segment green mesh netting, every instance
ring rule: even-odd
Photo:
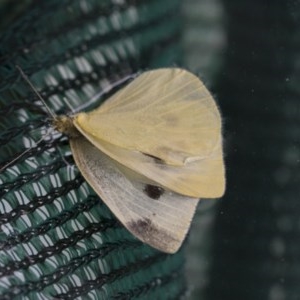
[[[213,89],[216,79],[224,58],[224,49],[226,46],[225,14],[221,0],[186,0],[182,3],[184,30],[182,37],[183,43],[184,59],[184,63],[189,69],[199,75],[209,89]],[[186,275],[188,283],[191,288],[188,300],[205,300],[204,290],[210,285],[215,283],[209,281],[209,273],[212,262],[214,258],[212,255],[213,233],[213,228],[221,199],[206,199],[200,201],[190,229],[189,240],[186,255]],[[215,92],[215,98],[218,102],[218,94]]]
[[[140,70],[169,65],[179,61],[181,54],[179,43],[180,31],[179,0],[145,0],[141,1],[95,0],[48,0],[44,1],[25,1],[16,5],[17,1],[0,3],[0,62],[0,166],[15,159],[0,175],[0,225],[0,298],[47,299],[178,299],[186,293],[183,265],[184,261],[182,251],[174,255],[165,255],[139,242],[123,228],[83,179],[74,163],[66,137],[53,131],[49,132],[48,116],[35,95],[21,78],[15,66],[20,65],[54,112],[58,114],[70,112],[71,108],[76,109],[116,81]],[[88,110],[101,103],[109,94],[89,102]],[[18,158],[26,150],[25,154]]]
[[[223,114],[225,118],[225,151],[227,158],[227,191],[218,214],[214,239],[213,264],[206,300],[231,300],[235,299],[250,300],[300,300],[299,252],[300,178],[299,166],[300,158],[300,137],[299,122],[300,114],[299,47],[300,1],[282,0],[267,1],[257,0],[223,0],[227,17],[228,39],[227,52],[224,67],[220,74],[219,83],[216,89]]]

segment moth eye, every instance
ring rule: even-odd
[[[148,184],[147,184],[144,189],[145,194],[149,196],[149,197],[153,199],[158,200],[162,194],[163,194],[165,190],[162,188],[161,187]]]

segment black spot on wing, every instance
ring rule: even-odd
[[[163,193],[164,193],[164,189],[158,186],[154,186],[154,185],[147,184],[143,190],[146,195],[153,199],[158,200]]]
[[[147,231],[152,231],[151,226],[152,223],[150,219],[146,218],[142,219],[137,220],[137,222],[132,222],[132,227],[134,227],[135,228],[137,232],[141,233],[145,233]]]
[[[130,229],[144,241],[147,242],[153,239],[153,236],[159,236],[161,233],[157,227],[156,229],[156,227],[149,218],[145,218],[141,219],[136,220],[138,221],[133,221],[128,224]]]
[[[143,155],[153,158],[154,162],[158,164],[164,164],[165,162],[161,159],[160,158],[153,155],[152,155],[145,153],[142,152]]]
[[[133,220],[125,225],[133,234],[144,242],[161,251],[169,253],[173,253],[177,250],[181,243],[176,236],[174,236],[162,228],[156,227],[157,223],[153,222],[150,218],[142,218],[141,219]]]

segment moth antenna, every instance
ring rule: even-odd
[[[68,99],[68,98],[65,97],[63,98],[64,102],[67,106],[71,112],[71,114],[74,114],[75,112],[74,108],[72,107]]]
[[[138,71],[137,73],[131,74],[130,74],[119,80],[115,82],[110,83],[110,85],[104,88],[98,93],[96,94],[84,104],[76,108],[73,112],[74,114],[85,109],[86,108],[100,98],[105,94],[112,90],[114,88],[130,79],[137,77],[140,73]]]
[[[70,167],[74,167],[74,165],[70,164],[66,159],[65,157],[58,148],[57,146],[55,147],[58,153],[59,153],[62,160],[66,165],[66,166]]]
[[[29,147],[29,148],[25,150],[20,154],[16,157],[10,161],[2,167],[0,169],[0,173],[12,164],[18,160],[22,157],[32,149],[33,149],[33,147]],[[51,131],[53,131],[53,128],[49,128],[49,131],[42,137],[37,141],[35,147],[42,142],[45,138],[46,137],[49,135],[50,135]]]
[[[56,115],[49,107],[46,103],[45,101],[37,90],[34,86],[30,81],[28,77],[23,71],[20,66],[16,65],[15,67],[17,68],[20,73],[20,74],[22,77],[31,88],[38,97],[42,103],[43,103],[47,110],[49,114],[53,119],[57,117]]]

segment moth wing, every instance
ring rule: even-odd
[[[224,167],[222,157],[222,150],[220,147],[213,150],[210,156],[202,160],[191,161],[182,166],[178,166],[168,165],[150,156],[142,154],[141,152],[124,149],[102,141],[101,142],[86,134],[86,138],[100,150],[119,163],[144,176],[155,183],[175,192],[184,195],[197,198],[216,198],[223,195],[225,186],[224,178]]]
[[[201,81],[193,74],[185,70],[173,68],[145,72],[99,107],[91,112],[78,114],[75,118],[75,122],[83,131],[92,135],[96,139],[102,140],[125,149],[139,151],[146,154],[156,156],[168,164],[183,166],[187,160],[206,158],[217,145],[221,145],[221,120],[219,112],[214,100]]]
[[[210,198],[222,196],[225,188],[225,182],[221,132],[221,119],[215,102],[203,84],[196,76],[182,69],[160,69],[144,73],[97,109],[87,114],[81,113],[74,118],[74,124],[93,144],[120,163],[176,192],[193,197],[206,197]],[[147,159],[147,155],[160,159],[162,164],[154,163]],[[120,151],[124,151],[125,155],[119,155]]]
[[[121,165],[99,150],[84,138],[69,139],[75,161],[82,174],[95,191],[102,199],[115,215],[134,236],[153,247],[167,253],[173,253],[177,251],[181,245],[187,233],[199,199],[187,197],[168,191],[163,191],[156,200],[151,196],[151,192],[147,191],[147,186],[151,186],[143,176]]]

